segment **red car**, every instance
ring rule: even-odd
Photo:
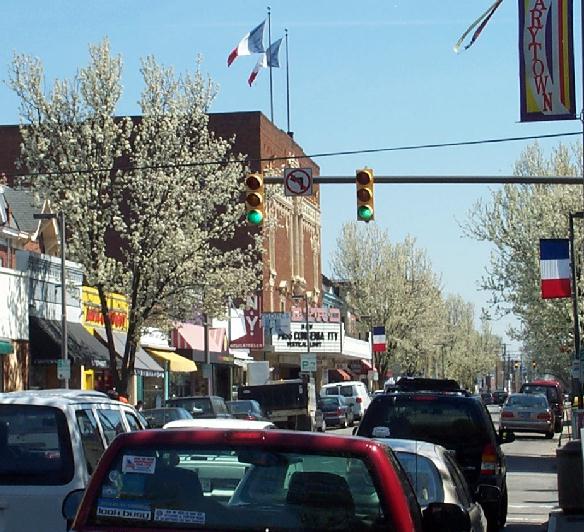
[[[380,442],[354,437],[286,431],[176,429],[143,431],[118,436],[103,456],[84,494],[81,490],[69,494],[63,506],[64,517],[71,519],[82,496],[72,528],[76,532],[167,532],[181,530],[322,530],[329,529],[350,531],[363,530],[406,532],[445,530],[470,530],[470,521],[462,509],[454,504],[432,503],[422,513],[407,477],[390,449]]]

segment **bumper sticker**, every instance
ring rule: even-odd
[[[149,505],[139,502],[128,500],[126,500],[103,498],[98,499],[97,512],[96,512],[98,516],[107,517],[119,517],[125,519],[146,520],[150,520],[151,516],[151,511]]]
[[[122,473],[133,473],[154,474],[156,465],[156,457],[141,456],[133,455],[124,455],[122,461]]]
[[[154,514],[154,521],[178,523],[183,523],[204,525],[206,520],[206,515],[204,512],[163,509],[155,509]]]

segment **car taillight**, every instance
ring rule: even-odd
[[[484,446],[481,458],[481,475],[493,475],[496,473],[497,463],[497,456],[495,447],[490,443],[488,443]]]
[[[537,419],[545,420],[547,421],[551,420],[551,413],[549,412],[545,412],[537,415]]]
[[[501,414],[501,418],[510,418],[514,417],[514,413],[509,411],[502,411]]]
[[[337,409],[337,413],[338,415],[342,415],[343,411],[342,408],[338,407]]]
[[[360,403],[358,404],[362,403],[362,399],[361,397],[357,397],[356,399],[356,403]]]
[[[228,431],[224,433],[225,440],[232,441],[238,441],[261,440],[264,435],[262,431],[248,430],[242,431]]]

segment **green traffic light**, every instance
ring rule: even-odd
[[[360,206],[358,209],[358,219],[363,221],[368,222],[372,219],[373,215],[373,211],[370,207],[365,205],[366,206]]]
[[[250,224],[255,225],[259,225],[263,220],[263,215],[260,211],[256,210],[250,210],[247,214],[247,220]]]

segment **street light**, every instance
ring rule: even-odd
[[[67,338],[68,340],[67,329],[66,302],[66,275],[65,264],[66,248],[65,225],[65,214],[63,210],[60,214],[52,213],[41,213],[33,214],[33,218],[41,220],[59,219],[60,223],[60,232],[61,240],[60,244],[61,250],[61,322],[62,330],[61,353],[61,358],[67,368],[68,354]],[[69,377],[63,377],[64,389],[69,389]]]

